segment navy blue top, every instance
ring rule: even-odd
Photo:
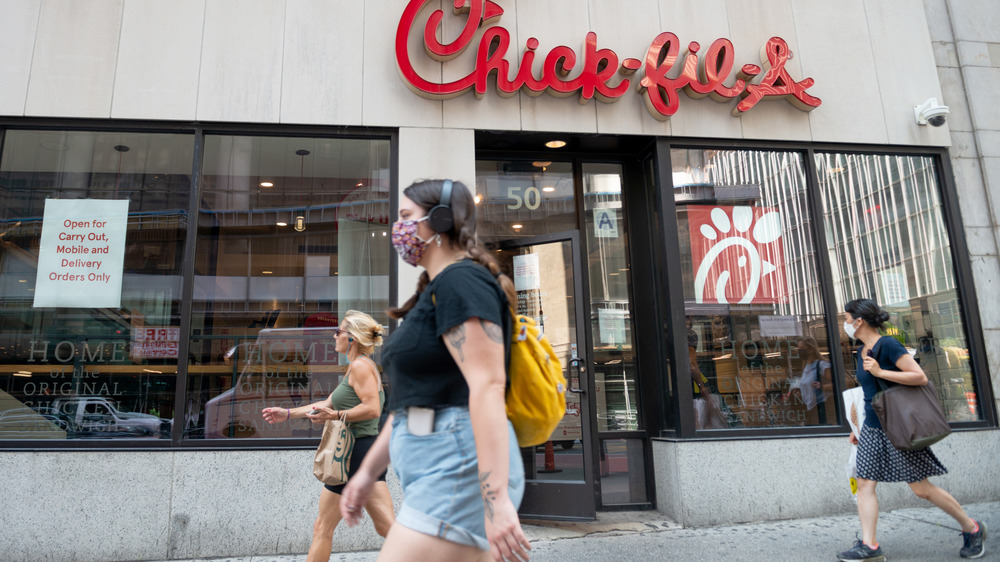
[[[863,347],[859,347],[856,351],[856,360],[857,366],[856,377],[864,392],[865,412],[865,425],[881,429],[881,425],[871,405],[872,400],[876,393],[880,391],[881,387],[874,376],[863,368],[863,358],[861,354]],[[882,336],[876,343],[872,350],[872,354],[883,370],[899,372],[901,370],[896,367],[896,361],[907,352],[904,346],[895,339],[888,336]],[[882,378],[883,383],[890,387],[899,384]]]

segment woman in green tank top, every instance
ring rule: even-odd
[[[347,372],[340,383],[326,400],[296,408],[265,408],[262,413],[267,423],[278,423],[293,418],[306,418],[318,424],[344,416],[356,439],[352,450],[348,475],[355,473],[378,434],[378,422],[385,400],[380,373],[370,355],[376,346],[381,346],[383,327],[367,314],[351,310],[346,313],[335,339],[336,351],[345,355],[349,363]],[[320,498],[318,515],[315,521],[313,539],[306,562],[327,561],[331,555],[333,534],[342,517],[339,505],[343,486],[324,485]],[[394,520],[394,511],[384,472],[374,487],[372,495],[365,508],[371,517],[377,532],[384,538]]]

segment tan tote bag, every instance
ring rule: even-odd
[[[347,483],[351,454],[354,443],[354,436],[346,421],[346,412],[342,411],[338,420],[326,420],[319,447],[314,458],[313,472],[317,479],[325,484],[335,486]]]

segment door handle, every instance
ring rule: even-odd
[[[582,381],[582,375],[586,370],[586,366],[583,358],[575,357],[568,362],[568,368],[577,370],[577,379]],[[586,393],[585,389],[571,387],[567,389],[572,393],[582,394]]]

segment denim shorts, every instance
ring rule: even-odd
[[[467,407],[448,407],[435,411],[434,433],[418,437],[408,431],[406,410],[395,411],[390,444],[391,463],[400,479],[404,494],[403,502],[395,521],[415,531],[484,550],[489,550],[484,521],[484,507],[480,491],[477,456],[469,411]],[[519,507],[524,491],[524,469],[513,428],[508,420],[509,460],[508,494],[515,507]]]

